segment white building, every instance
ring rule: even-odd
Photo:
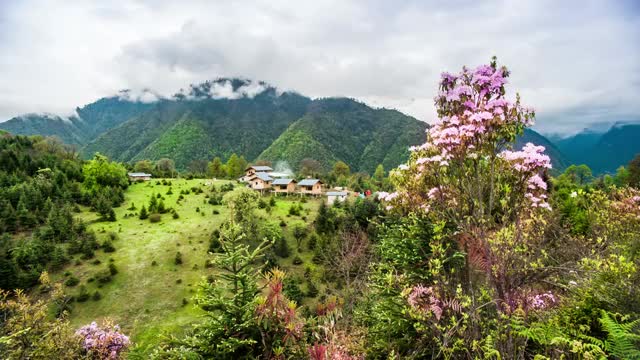
[[[326,193],[327,197],[327,204],[330,205],[335,204],[333,203],[337,201],[340,202],[344,202],[347,198],[348,193],[345,191],[329,191]]]

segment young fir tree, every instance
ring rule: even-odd
[[[139,218],[139,219],[144,220],[148,218],[148,213],[146,207],[143,205],[140,211]]]

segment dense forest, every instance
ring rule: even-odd
[[[562,170],[527,129],[533,124],[536,112],[519,101],[507,101],[509,70],[494,59],[488,64],[442,75],[435,104],[439,121],[426,131],[426,142],[405,149],[407,162],[392,170],[403,142],[377,137],[383,131],[396,140],[405,129],[366,122],[381,112],[350,101],[331,99],[314,102],[313,109],[292,125],[261,156],[239,152],[220,156],[213,152],[205,160],[181,169],[173,159],[130,158],[126,165],[99,154],[86,161],[67,146],[48,138],[0,135],[0,205],[2,238],[0,245],[0,351],[6,358],[115,359],[119,358],[190,359],[639,359],[640,354],[640,235],[640,154],[613,175],[596,176],[587,165],[571,165]],[[236,180],[247,166],[247,159],[261,158],[263,166],[280,157],[269,153],[301,149],[300,143],[309,143],[313,152],[300,154],[294,178],[320,177],[329,189],[339,185],[356,195],[329,205],[324,198],[273,196],[248,189]],[[136,288],[155,288],[153,301],[177,310],[155,318],[148,301],[134,312]],[[154,325],[135,317],[161,322],[174,315],[181,320],[161,332],[139,332],[138,327]],[[335,150],[342,126],[359,127],[350,142]],[[130,184],[127,170],[152,173],[158,180]],[[360,122],[340,122],[338,115],[321,109],[327,106]],[[320,118],[332,125],[327,133],[313,130]],[[167,247],[142,247],[159,237]],[[119,324],[102,318],[116,313]],[[167,306],[162,296],[180,299]],[[415,136],[425,138],[424,129],[415,128]],[[73,317],[88,314],[101,318],[82,317],[79,324]],[[125,288],[132,298],[123,300]],[[145,248],[152,254],[133,251]]]

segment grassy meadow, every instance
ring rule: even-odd
[[[53,275],[54,279],[65,281],[73,276],[80,280],[78,284],[67,287],[67,293],[78,297],[81,286],[85,286],[91,296],[87,301],[73,303],[70,319],[75,328],[95,320],[109,319],[120,325],[126,333],[131,335],[133,341],[142,346],[152,346],[163,333],[179,334],[202,313],[193,303],[191,298],[197,290],[198,284],[208,276],[215,276],[215,269],[205,267],[211,233],[228,217],[228,209],[223,205],[210,205],[207,201],[212,183],[217,187],[230,181],[196,179],[192,180],[172,179],[170,185],[162,185],[156,180],[132,184],[126,191],[124,204],[116,210],[117,222],[100,222],[96,213],[83,209],[79,215],[97,235],[100,244],[115,234],[114,253],[97,250],[94,259],[82,260],[77,255],[65,269]],[[304,203],[299,196],[279,196],[269,215],[263,210],[258,210],[258,217],[270,221],[285,221],[287,225],[284,230],[292,255],[280,261],[280,266],[293,276],[301,276],[307,265],[319,271],[311,262],[312,252],[303,250],[299,255],[305,262],[300,265],[293,265],[292,260],[295,255],[297,246],[289,229],[295,222],[308,223],[314,219],[321,199],[308,199]],[[161,222],[151,223],[149,219],[141,220],[136,216],[143,204],[147,207],[152,194],[162,194],[166,208],[174,208],[179,215],[179,219],[174,219],[171,213],[162,214]],[[117,272],[110,282],[100,283],[96,274],[107,271],[110,263],[115,265]],[[300,202],[304,209],[299,216],[288,216],[290,205]],[[191,192],[178,202],[181,191],[200,187],[203,193]],[[176,252],[182,254],[182,264],[176,264]],[[97,290],[101,297],[98,301],[92,297]],[[172,194],[166,194],[171,187]],[[135,210],[129,210],[133,203]]]

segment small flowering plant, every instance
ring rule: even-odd
[[[76,331],[76,335],[82,338],[82,345],[88,356],[93,359],[120,359],[131,344],[129,337],[121,333],[119,325],[112,325],[108,322],[99,327],[95,321],[89,325],[85,325]]]

